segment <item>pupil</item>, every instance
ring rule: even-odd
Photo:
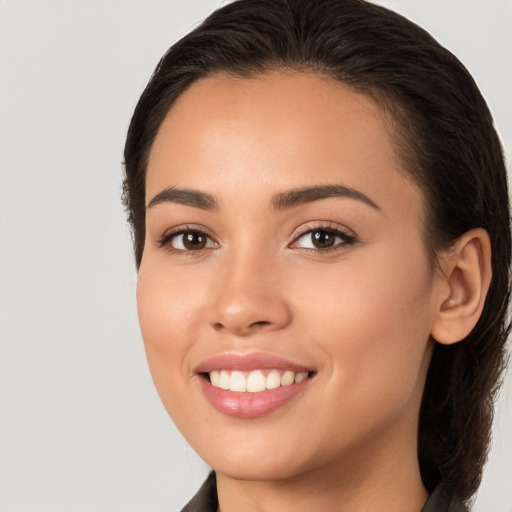
[[[204,248],[206,244],[206,237],[200,233],[188,233],[184,236],[183,243],[186,248],[191,250],[195,250]]]
[[[331,233],[327,231],[318,231],[313,234],[314,245],[318,248],[325,248],[333,246],[335,240],[335,236]]]

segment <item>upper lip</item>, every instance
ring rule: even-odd
[[[207,373],[216,370],[228,370],[251,371],[261,369],[275,369],[287,371],[291,371],[296,373],[313,371],[311,369],[274,355],[263,353],[240,354],[230,353],[223,353],[207,359],[198,365],[195,369],[195,373]]]

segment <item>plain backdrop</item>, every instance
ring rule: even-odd
[[[158,400],[147,366],[137,323],[134,291],[136,280],[129,233],[120,201],[122,148],[129,119],[137,99],[162,53],[223,1],[213,0],[0,0],[0,512],[95,512],[176,511],[193,495],[208,470],[178,433]],[[510,160],[512,145],[512,30],[512,2],[508,0],[392,0],[380,2],[417,21],[457,55],[471,71],[489,103]],[[493,448],[475,510],[482,512],[512,512],[512,397],[510,376],[499,401]]]

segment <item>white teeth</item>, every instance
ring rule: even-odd
[[[247,381],[247,392],[257,392],[262,391],[266,389],[266,379],[264,375],[259,371],[254,371],[249,374]]]
[[[295,379],[295,373],[290,371],[287,371],[282,375],[281,380],[281,385],[284,386],[288,386],[294,383]]]
[[[282,372],[275,369],[270,371],[258,370],[248,372],[220,370],[209,371],[210,381],[214,387],[237,392],[249,392],[254,393],[263,391],[267,389],[275,389],[281,386],[289,386],[295,383],[300,383],[308,377],[308,372],[303,372],[295,373],[291,371]]]
[[[213,371],[209,373],[210,377],[210,380],[213,386],[216,387],[221,387],[220,384],[220,372],[218,371]]]
[[[229,387],[230,391],[245,392],[247,389],[247,381],[245,377],[241,372],[237,371],[233,371],[231,374]]]
[[[266,381],[266,388],[269,389],[274,389],[280,387],[281,383],[281,378],[279,372],[276,370],[272,370],[268,375]]]
[[[308,374],[307,372],[300,372],[302,373],[297,373],[295,376],[295,383],[298,383],[302,381],[307,378]]]
[[[230,384],[230,376],[228,372],[224,370],[220,372],[219,386],[220,388],[225,390],[229,390]]]

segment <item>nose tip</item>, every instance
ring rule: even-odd
[[[274,284],[258,279],[256,284],[253,279],[245,279],[232,275],[218,291],[211,319],[211,324],[216,331],[227,331],[242,337],[257,333],[280,329],[288,325],[291,319],[290,311],[283,296]]]
[[[271,330],[277,326],[278,322],[270,320],[261,320],[251,321],[247,311],[243,311],[240,307],[236,309],[238,310],[223,314],[223,317],[213,324],[214,329],[218,331],[227,330],[239,336],[247,336],[253,333],[260,332],[267,330]]]

